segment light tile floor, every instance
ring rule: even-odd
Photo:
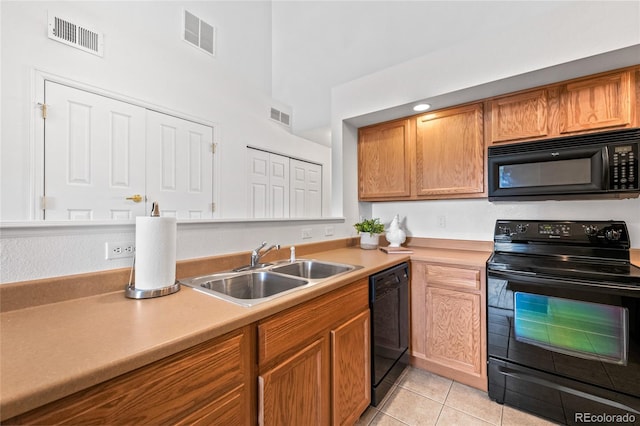
[[[369,407],[356,425],[402,426],[455,425],[471,426],[480,425],[527,426],[550,425],[554,424],[538,417],[492,401],[485,392],[419,369],[408,366],[378,407]]]

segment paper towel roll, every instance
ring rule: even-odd
[[[176,219],[172,217],[137,217],[135,235],[136,248],[135,263],[135,288],[141,290],[151,290],[163,288],[175,284],[176,268]]]

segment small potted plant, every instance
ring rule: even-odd
[[[359,246],[363,249],[376,249],[378,246],[380,234],[384,232],[384,225],[381,223],[379,218],[374,218],[370,219],[364,219],[360,222],[353,225],[360,235],[361,241]]]

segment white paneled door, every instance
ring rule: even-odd
[[[47,106],[47,117],[45,122],[44,159],[44,172],[45,220],[92,220],[131,219],[145,212],[145,109],[140,107],[56,83],[47,81],[45,85],[45,99]],[[138,194],[143,201],[136,202],[133,198]]]
[[[270,154],[270,169],[271,217],[276,218],[282,218],[289,217],[289,158],[275,154]]]
[[[150,202],[158,202],[163,215],[176,217],[180,219],[204,219],[213,218],[213,128],[201,124],[148,110],[147,115],[147,197]]]
[[[322,167],[321,165],[295,159],[290,159],[291,186],[291,217],[322,217]]]
[[[248,186],[248,196],[249,216],[253,218],[282,218],[289,217],[289,158],[279,155],[259,150],[247,148]]]
[[[247,158],[248,190],[247,198],[248,202],[249,217],[256,218],[269,218],[269,153],[262,151],[251,149],[247,149],[248,154]]]
[[[137,216],[150,214],[152,202],[158,202],[162,215],[173,216],[179,219],[205,219],[213,217],[213,127],[153,111],[130,103],[52,82],[45,81],[45,100],[47,107],[47,116],[45,120],[44,178],[45,220],[89,220],[132,219]]]

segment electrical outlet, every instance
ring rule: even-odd
[[[446,216],[442,215],[439,215],[437,218],[438,227],[441,228],[446,228]]]
[[[334,233],[334,227],[332,226],[326,226],[324,231],[324,235],[327,236],[332,236]]]
[[[135,243],[131,242],[113,243],[105,242],[105,259],[110,260],[114,259],[127,258],[133,257],[135,254]]]
[[[310,228],[303,228],[302,231],[302,239],[308,239],[312,238],[312,229]]]

